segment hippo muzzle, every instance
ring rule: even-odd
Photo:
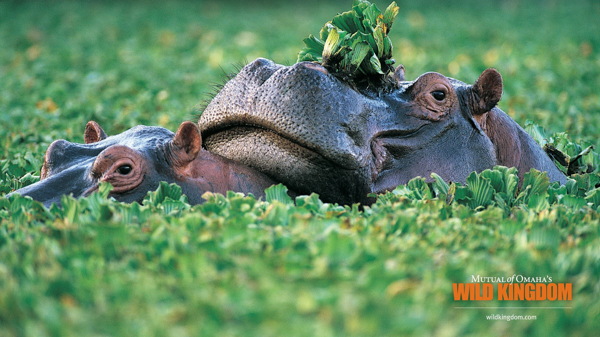
[[[57,174],[33,184],[20,189],[7,195],[9,197],[14,194],[19,194],[23,196],[28,196],[43,203],[47,207],[54,203],[59,204],[63,195],[71,195],[75,197],[79,197],[86,196],[95,190],[94,187],[97,186],[92,180],[88,178],[89,168],[91,165],[91,160],[86,163],[81,163],[76,166],[70,167]]]
[[[344,203],[366,201],[371,188],[372,173],[371,138],[375,107],[384,107],[381,102],[370,100],[330,74],[322,67],[313,63],[303,62],[288,67],[276,64],[269,60],[258,59],[248,65],[217,94],[202,114],[199,122],[205,147],[210,151],[252,167],[285,184],[299,193],[318,193],[323,200]]]

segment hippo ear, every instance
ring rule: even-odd
[[[499,72],[492,68],[490,68],[485,70],[471,88],[472,95],[470,97],[471,100],[470,104],[473,110],[473,115],[481,115],[493,109],[500,100],[502,95],[502,78]]]
[[[98,142],[107,138],[107,135],[97,122],[93,121],[89,121],[86,125],[84,133],[84,138],[85,144],[88,144]]]
[[[395,70],[393,75],[396,81],[399,82],[405,81],[405,68],[401,63]]]
[[[186,165],[192,161],[195,160],[202,147],[201,135],[197,125],[194,123],[188,121],[182,123],[176,133],[168,148],[169,154],[167,155],[171,158],[173,165],[181,167]]]

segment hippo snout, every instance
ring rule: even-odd
[[[28,196],[43,203],[47,207],[54,203],[60,203],[61,195],[71,195],[75,197],[85,196],[91,192],[95,186],[93,182],[89,177],[88,173],[88,169],[92,162],[87,165],[79,165],[68,168],[52,176],[48,176],[38,182],[20,189],[7,195],[8,198],[15,194],[19,194],[23,196]]]
[[[262,58],[258,58],[243,68],[242,72],[240,74],[246,78],[244,79],[250,83],[254,86],[260,86],[266,81],[278,70],[283,67],[277,64],[270,60]]]
[[[97,156],[100,151],[100,149],[66,141],[67,140],[55,140],[48,148],[44,157],[44,162],[41,171],[40,179],[43,180],[49,176],[55,174],[91,157]]]
[[[233,149],[230,141],[252,132],[256,143],[259,138],[279,139],[279,141],[255,145],[262,148],[252,152],[274,153],[278,150],[290,154],[290,160],[299,160],[298,152],[315,154],[339,166],[349,169],[357,169],[366,165],[366,159],[363,150],[367,148],[368,134],[362,127],[369,111],[363,110],[363,101],[358,93],[328,73],[326,69],[319,65],[311,62],[302,62],[289,66],[278,65],[269,60],[259,58],[249,64],[217,94],[201,115],[199,123],[206,148],[221,155],[244,162],[235,153],[226,153]],[[277,149],[271,149],[274,143]],[[260,166],[260,162],[251,166]]]
[[[90,176],[89,172],[95,156],[102,151],[102,148],[81,144],[74,143],[64,140],[55,140],[48,148],[44,156],[44,160],[40,175],[40,181],[31,185],[22,188],[7,195],[9,197],[15,194],[19,194],[23,196],[28,196],[43,203],[47,207],[54,203],[60,204],[61,195],[71,195],[75,197],[85,196],[94,190],[97,185]]]
[[[257,59],[246,66],[216,95],[201,115],[199,123],[203,138],[203,144],[209,151],[241,163],[257,170],[301,193],[317,192],[325,200],[342,200],[339,202],[351,202],[368,194],[370,174],[370,136],[365,124],[371,113],[371,109],[366,109],[364,96],[331,74],[320,65],[310,62],[302,62],[289,66],[279,65],[264,59]]]

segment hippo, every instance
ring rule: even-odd
[[[514,121],[497,106],[502,94],[502,77],[495,69],[486,69],[472,85],[436,73],[425,73],[412,82],[404,80],[404,67],[400,66],[378,87],[358,87],[347,80],[339,78],[317,63],[302,62],[286,67],[260,57],[246,66],[209,102],[199,118],[198,126],[190,122],[183,123],[175,134],[161,127],[138,126],[109,138],[96,122],[88,123],[84,134],[85,144],[76,144],[61,140],[52,143],[46,153],[39,182],[13,192],[33,197],[47,205],[60,200],[61,195],[85,196],[96,190],[99,182],[105,181],[113,184],[112,197],[125,202],[141,201],[148,191],[155,189],[160,181],[179,183],[191,204],[202,203],[201,195],[207,191],[223,193],[229,190],[263,196],[265,188],[277,183],[286,184],[291,195],[317,193],[323,201],[344,204],[371,204],[375,199],[372,194],[384,193],[419,176],[429,178],[434,172],[447,181],[464,182],[469,174],[500,165],[517,168],[520,177],[533,168],[547,172],[550,179],[565,184],[567,178],[538,144]]]
[[[432,72],[423,74],[413,81],[405,81],[404,68],[400,65],[390,77],[390,84],[379,87],[359,87],[339,78],[318,63],[300,62],[290,66],[281,65],[260,57],[246,66],[223,86],[222,90],[208,103],[198,122],[206,150],[255,169],[284,184],[299,194],[318,193],[323,201],[347,204],[372,202],[372,193],[384,193],[419,176],[429,178],[433,171],[447,181],[464,182],[471,172],[484,170],[499,165],[517,168],[520,178],[532,168],[547,172],[550,179],[565,184],[567,179],[539,145],[513,120],[497,106],[502,94],[502,77],[496,69],[486,69],[472,85]]]
[[[61,195],[71,195],[75,197],[86,196],[97,190],[100,182],[109,182],[113,187],[110,196],[122,202],[141,202],[148,192],[156,189],[161,181],[179,184],[191,205],[203,202],[202,194],[207,191],[224,194],[228,191],[251,193],[259,198],[264,196],[264,190],[277,183],[261,172],[202,149],[202,141],[197,124],[190,122],[183,122],[175,134],[163,127],[137,126],[117,135],[108,137],[98,123],[91,121],[86,124],[84,135],[85,144],[72,143],[65,140],[54,141],[46,151],[40,177],[40,181],[20,189],[8,195],[15,193],[30,197],[43,203],[47,207],[54,203],[60,204]]]

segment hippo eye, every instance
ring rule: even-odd
[[[132,166],[127,164],[126,164],[118,167],[116,171],[117,172],[122,175],[128,175],[132,170]]]
[[[443,101],[445,99],[446,95],[445,91],[437,90],[436,91],[432,91],[431,94],[437,101]]]

